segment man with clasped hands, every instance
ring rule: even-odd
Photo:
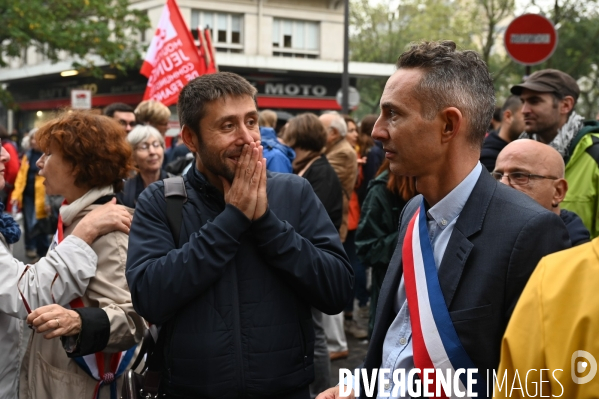
[[[184,142],[195,155],[195,165],[184,177],[187,199],[183,207],[179,243],[175,242],[167,221],[163,182],[157,182],[148,187],[139,198],[131,230],[127,269],[127,276],[135,308],[148,321],[162,326],[160,334],[164,334],[164,361],[160,390],[167,398],[309,398],[308,386],[314,377],[313,360],[314,337],[311,312],[312,306],[328,314],[340,313],[352,293],[353,274],[335,227],[307,181],[294,175],[267,172],[260,139],[254,87],[238,75],[223,72],[199,77],[188,84],[180,94],[178,108]]]

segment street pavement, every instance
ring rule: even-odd
[[[358,367],[364,361],[368,348],[368,340],[359,340],[346,332],[347,343],[348,342],[349,355],[348,358],[336,360],[331,362],[331,386],[336,386],[339,382],[339,368],[345,368],[351,370],[353,375],[354,369]],[[368,319],[359,318],[358,312],[354,312],[354,317],[359,326],[367,330]]]

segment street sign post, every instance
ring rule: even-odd
[[[349,110],[355,110],[360,103],[360,95],[358,90],[354,86],[349,86],[348,89],[349,96],[348,97],[348,101],[347,105]],[[343,108],[343,90],[339,89],[336,94],[336,100],[339,105]]]
[[[538,14],[525,14],[514,19],[507,28],[504,37],[504,42],[506,50],[509,56],[516,62],[526,66],[528,71],[530,66],[539,64],[550,58],[557,46],[558,36],[555,28],[550,20]]]
[[[73,89],[71,92],[71,109],[91,109],[92,105],[92,94],[91,90],[86,90]]]

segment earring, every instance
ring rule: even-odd
[[[552,203],[552,207],[555,208],[557,208],[559,205],[560,204]]]

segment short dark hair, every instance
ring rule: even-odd
[[[59,147],[65,160],[72,165],[75,178],[74,182],[77,187],[88,188],[102,187],[112,185],[116,193],[123,189],[123,180],[129,177],[130,172],[133,168],[132,161],[132,150],[123,133],[121,125],[115,119],[85,111],[69,111],[61,114],[56,118],[47,122],[36,131],[35,137],[41,149],[45,151],[54,143]]]
[[[286,144],[293,148],[299,148],[310,151],[321,151],[326,144],[327,138],[327,132],[324,126],[318,117],[312,113],[303,113],[289,120],[283,138]]]
[[[501,109],[502,114],[507,110],[509,109],[512,113],[514,113],[518,111],[518,109],[522,108],[522,102],[519,96],[515,95],[510,95],[505,101]]]
[[[107,116],[112,118],[113,117],[115,112],[127,112],[134,113],[134,108],[124,103],[116,102],[118,103],[112,103],[110,104],[105,108],[103,113]]]
[[[9,138],[9,134],[5,127],[2,125],[0,125],[0,139],[4,139]]]
[[[502,120],[502,108],[500,107],[495,107],[492,117],[492,119],[498,122],[501,122]]]
[[[495,106],[495,99],[493,81],[486,64],[476,52],[468,50],[464,51],[457,51],[455,42],[449,41],[412,43],[409,49],[400,56],[396,64],[398,69],[420,69],[425,73],[414,91],[421,104],[423,118],[432,119],[445,107],[456,106],[469,121],[469,141],[480,148],[486,134]]]
[[[200,120],[205,116],[205,105],[220,98],[233,97],[248,96],[255,100],[256,90],[247,80],[236,74],[228,72],[221,72],[217,73],[203,75],[190,81],[181,91],[177,105],[180,124],[189,127],[201,140],[199,129]]]

